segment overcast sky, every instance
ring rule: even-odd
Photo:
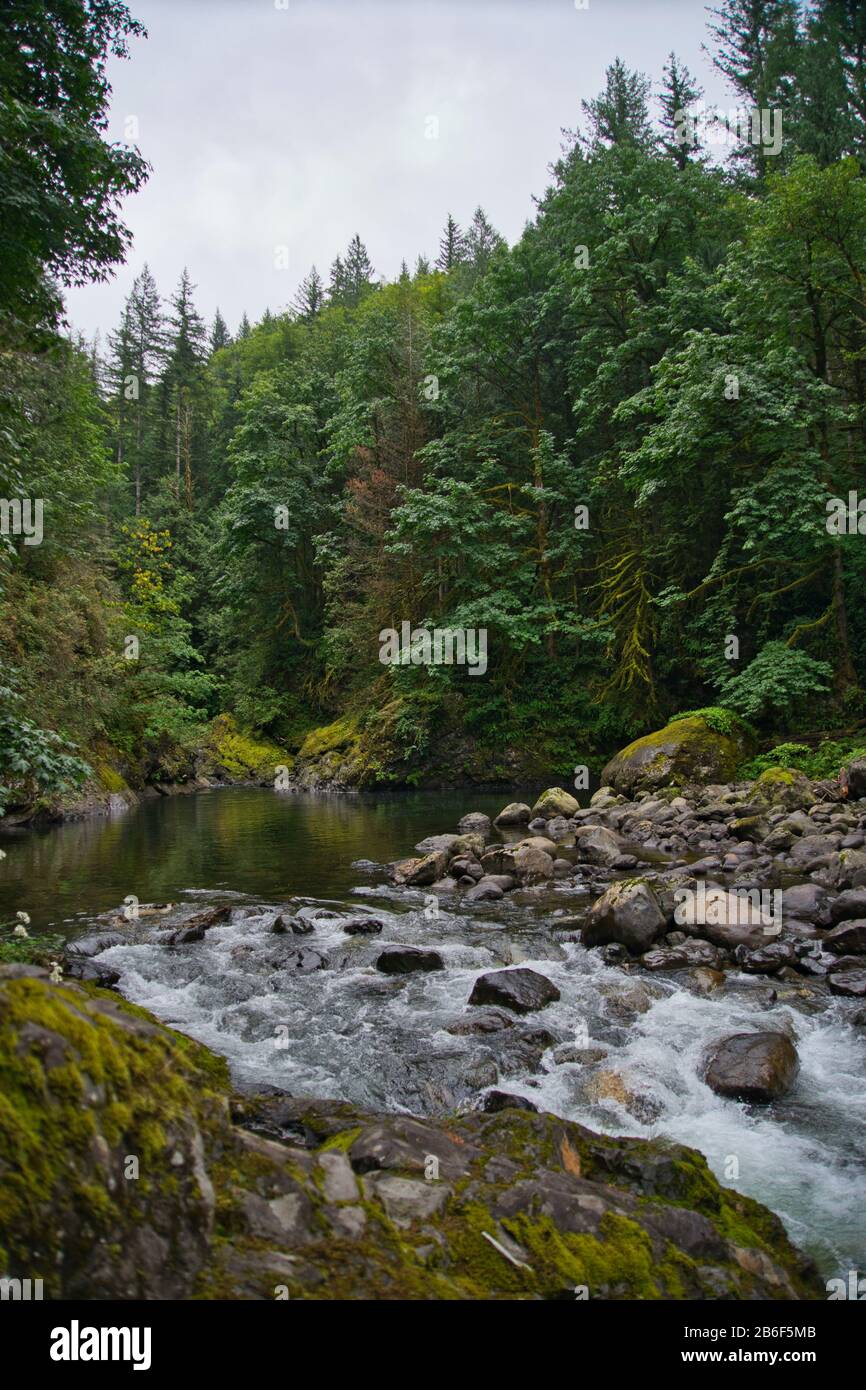
[[[560,153],[562,128],[578,125],[581,99],[595,96],[615,55],[658,80],[671,47],[706,87],[705,101],[729,106],[731,99],[700,46],[707,37],[705,8],[699,0],[590,0],[583,10],[572,0],[129,0],[131,11],[147,25],[149,38],[132,43],[130,60],[111,64],[113,99],[109,138],[136,143],[153,168],[149,182],[123,206],[135,240],[127,262],[108,283],[68,292],[71,323],[88,336],[114,328],[135,274],[147,260],[165,297],[172,291],[185,264],[197,286],[196,302],[209,323],[218,304],[233,332],[245,310],[253,321],[285,306],[313,262],[326,280],[333,259],[359,231],[380,277],[395,278],[403,256],[412,265],[419,252],[435,258],[441,229],[449,210],[465,226],[479,202],[509,242],[514,242],[549,181],[548,166]]]

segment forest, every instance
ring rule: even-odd
[[[205,322],[197,309],[194,264],[173,285],[158,285],[124,225],[123,208],[150,173],[139,149],[107,140],[108,59],[133,54],[144,30],[120,0],[19,0],[3,13],[0,36],[0,813],[95,781],[104,788],[186,781],[215,737],[282,751],[287,765],[301,751],[351,746],[356,786],[493,781],[600,766],[624,741],[695,708],[750,724],[761,759],[825,776],[866,741],[866,179],[866,9],[855,0],[723,0],[710,14],[706,43],[738,109],[778,115],[783,138],[773,144],[747,122],[725,127],[675,52],[661,73],[634,72],[612,53],[603,91],[576,110],[521,236],[509,246],[481,207],[444,210],[435,258],[408,246],[398,278],[385,281],[360,228],[331,266],[312,267],[292,296],[254,323]],[[486,665],[382,663],[380,633],[402,626],[486,632]],[[121,319],[106,341],[85,341],[66,321],[64,287],[106,277],[127,258],[138,270]]]

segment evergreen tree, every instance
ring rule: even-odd
[[[355,234],[348,247],[344,264],[345,282],[345,302],[351,307],[355,307],[368,292],[372,289],[374,270],[366,249],[359,236]]]
[[[250,337],[251,330],[250,323],[246,312],[244,311],[238,331],[238,340],[242,341]]]
[[[792,110],[792,97],[801,41],[798,0],[724,0],[719,8],[710,10],[717,22],[708,26],[719,47],[711,56],[713,64],[727,79],[744,111],[777,112],[784,123],[784,114]],[[753,142],[751,138],[736,148],[735,157],[749,165],[758,177],[764,177],[777,158],[768,156],[762,141]]]
[[[467,259],[479,276],[483,276],[487,271],[492,255],[505,244],[503,239],[488,220],[482,206],[477,206],[465,238],[465,250]]]
[[[594,149],[605,146],[627,144],[647,146],[652,138],[648,106],[651,84],[646,76],[628,69],[619,57],[607,69],[605,90],[595,99],[580,103],[588,124],[587,144]]]
[[[691,110],[703,94],[702,88],[698,85],[688,69],[672,51],[664,68],[660,102],[661,107],[662,147],[681,169],[685,169],[699,148],[699,143],[695,119]]]
[[[230,344],[231,338],[226,324],[220,311],[217,307],[210,333],[209,344],[210,354],[212,355]]]
[[[166,368],[163,381],[164,424],[170,417],[175,477],[175,495],[180,497],[182,472],[186,506],[191,509],[193,498],[193,480],[195,456],[201,452],[201,437],[204,424],[203,396],[204,380],[203,370],[207,355],[207,337],[204,323],[193,303],[194,287],[185,267],[177,289],[170,302],[173,311],[169,317],[170,328]]]
[[[464,236],[450,212],[439,245],[439,254],[436,262],[437,268],[448,273],[465,260],[466,249]]]
[[[325,303],[325,292],[323,282],[314,264],[310,272],[302,281],[296,292],[293,302],[293,307],[298,317],[305,322],[310,322],[319,314]]]
[[[431,267],[428,259],[422,255],[417,256],[414,274],[415,279],[431,274]]]

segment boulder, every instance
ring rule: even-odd
[[[414,846],[418,854],[424,856],[440,851],[444,852],[449,858],[453,852],[455,844],[460,838],[457,834],[447,833],[428,836]]]
[[[742,944],[752,951],[765,946],[778,935],[778,923],[747,892],[728,891],[716,884],[708,883],[705,892],[693,892],[688,899],[678,901],[675,917],[676,923],[691,935],[697,935],[719,946],[732,949]]]
[[[766,803],[768,807],[793,811],[811,807],[815,802],[815,791],[813,783],[801,772],[795,769],[774,767],[765,770],[756,780],[753,790],[753,795],[756,800]]]
[[[866,969],[860,970],[855,969],[833,972],[828,975],[828,982],[831,992],[840,996],[858,999],[866,999]]]
[[[232,910],[230,904],[221,907],[210,909],[194,915],[186,920],[181,926],[168,934],[166,939],[169,944],[185,944],[202,940],[206,932],[214,926],[221,925],[229,921]]]
[[[575,797],[568,792],[558,787],[552,787],[541,793],[531,810],[531,816],[550,820],[557,816],[571,817],[580,808],[579,803]]]
[[[444,875],[447,865],[447,854],[441,849],[420,857],[416,857],[394,862],[388,866],[389,873],[395,883],[412,887],[430,885]]]
[[[725,1097],[755,1103],[768,1103],[786,1093],[795,1080],[799,1067],[796,1049],[787,1036],[777,1032],[758,1032],[731,1035],[715,1045],[708,1060],[704,1077],[707,1084],[715,1093]]]
[[[545,977],[529,968],[519,967],[490,972],[480,975],[475,981],[468,1002],[479,1005],[495,1005],[510,1009],[518,1014],[524,1014],[543,1008],[548,1004],[560,999],[560,991]]]
[[[501,811],[494,821],[495,826],[509,826],[527,824],[531,818],[531,811],[528,805],[521,803],[510,803]]]
[[[342,930],[349,935],[371,935],[381,933],[384,925],[382,921],[372,916],[359,916],[344,920],[341,924]]]
[[[467,890],[464,901],[471,902],[500,901],[504,895],[504,890],[494,879],[492,875],[485,875]]]
[[[458,830],[462,833],[477,833],[484,837],[488,837],[492,824],[491,819],[487,814],[476,812],[470,812],[463,816],[458,823]]]
[[[866,953],[866,919],[846,919],[827,933],[822,942],[824,948],[839,955],[849,953],[857,955]]]
[[[588,947],[618,943],[635,953],[645,952],[665,927],[665,916],[651,887],[641,880],[624,880],[612,883],[590,909],[583,932],[583,942]]]
[[[724,782],[733,780],[736,768],[749,751],[747,738],[734,723],[730,734],[721,734],[710,728],[702,716],[692,716],[674,721],[662,729],[636,740],[615,755],[602,771],[602,781],[618,792],[631,797],[637,790],[654,790],[674,784]]]
[[[608,829],[600,826],[588,826],[575,829],[575,845],[582,860],[605,867],[610,867],[622,853],[622,844],[618,836]]]
[[[528,884],[534,884],[547,881],[553,877],[553,859],[550,854],[539,848],[526,845],[516,849],[514,856],[514,870],[521,882]]]
[[[444,969],[444,961],[438,952],[409,946],[393,945],[384,948],[376,960],[376,969],[387,974],[405,974],[419,971],[426,972]]]
[[[850,798],[855,799],[866,797],[866,757],[858,757],[848,764],[845,770]]]

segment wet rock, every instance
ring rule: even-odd
[[[557,1047],[552,1054],[553,1060],[556,1065],[570,1064],[593,1065],[605,1059],[608,1054],[606,1049],[599,1047],[589,1047],[568,1043],[564,1043]]]
[[[122,978],[119,971],[97,960],[83,956],[67,955],[64,960],[63,969],[64,978],[81,981],[88,981],[100,987],[108,989],[114,988]]]
[[[447,856],[443,851],[438,850],[419,858],[411,858],[389,864],[389,872],[395,883],[412,887],[427,886],[443,876],[447,866]]]
[[[799,961],[794,945],[785,941],[777,941],[753,950],[741,945],[735,950],[735,958],[741,969],[746,973],[771,975],[776,974],[785,966],[794,967]]]
[[[704,966],[717,971],[723,962],[719,950],[709,942],[696,939],[688,939],[679,945],[658,947],[646,952],[641,958],[641,965],[648,970],[655,972],[681,969],[696,966]]]
[[[504,1009],[492,1006],[479,1008],[472,1014],[457,1019],[447,1027],[446,1031],[457,1036],[497,1032],[514,1027],[514,1019],[510,1012]]]
[[[795,842],[790,852],[790,858],[792,863],[806,871],[823,863],[829,863],[831,858],[837,849],[839,841],[836,835],[816,834],[805,834]]]
[[[500,901],[504,896],[504,890],[495,882],[493,877],[485,874],[480,880],[467,890],[464,901],[470,902]]]
[[[128,936],[115,932],[104,932],[77,938],[68,944],[65,953],[67,957],[78,956],[92,958],[104,951],[118,945],[127,945],[129,940]]]
[[[166,938],[168,944],[186,944],[202,940],[206,932],[214,926],[224,924],[230,920],[232,909],[230,905],[225,905],[196,914],[186,920],[180,927],[169,933]]]
[[[384,948],[376,961],[376,969],[387,974],[400,974],[435,971],[444,968],[444,962],[441,955],[436,951],[406,946],[393,945]]]
[[[829,910],[829,917],[834,925],[844,920],[855,919],[866,917],[866,888],[857,888],[843,891],[831,902]]]
[[[493,1114],[508,1110],[520,1110],[538,1113],[539,1107],[525,1097],[497,1090],[487,1092],[485,1096],[481,1107],[484,1113]]]
[[[636,953],[646,950],[665,927],[665,918],[653,891],[648,884],[637,880],[614,882],[593,905],[587,917],[583,935],[584,942],[588,947],[617,943]]]
[[[328,964],[328,957],[317,950],[304,946],[292,947],[284,956],[279,958],[279,968],[299,971],[303,973],[310,973],[327,968]]]
[[[715,884],[707,884],[705,891],[695,893],[677,907],[676,922],[690,934],[700,936],[719,946],[730,949],[743,945],[753,950],[765,945],[777,935],[779,925],[761,905],[761,899],[745,892],[739,893],[726,890]]]
[[[477,833],[486,838],[490,833],[492,826],[491,818],[486,814],[478,812],[470,812],[463,816],[458,823],[458,830],[462,833]]]
[[[866,969],[838,971],[828,975],[829,987],[832,993],[845,997],[860,999],[866,998]]]
[[[618,835],[604,827],[598,826],[581,827],[575,828],[575,844],[581,859],[591,863],[603,866],[612,866],[624,850]]]
[[[494,821],[495,826],[508,826],[528,824],[532,814],[529,806],[523,803],[510,803],[501,811]]]
[[[822,942],[825,949],[834,953],[842,954],[851,953],[857,955],[866,953],[866,918],[858,919],[846,919],[827,933]]]
[[[349,935],[368,935],[379,934],[384,928],[384,922],[372,916],[358,916],[344,920],[341,924],[342,930]]]
[[[461,838],[458,834],[450,833],[428,836],[415,845],[416,852],[420,855],[425,857],[431,853],[442,852],[449,856],[456,842]]]
[[[832,896],[825,888],[813,883],[805,883],[787,887],[783,891],[783,909],[785,914],[821,926],[828,926],[834,919],[832,913]],[[864,915],[866,915],[866,892],[863,896]]]
[[[479,976],[474,983],[468,1002],[472,1004],[487,1004],[498,1005],[520,1014],[525,1014],[543,1008],[548,1004],[559,1000],[560,992],[547,978],[528,968],[519,967],[490,972]]]
[[[768,1103],[786,1093],[794,1082],[799,1068],[795,1046],[785,1034],[777,1032],[735,1033],[714,1046],[707,1063],[704,1080],[715,1093],[725,1097],[753,1103]]]
[[[299,914],[296,918],[286,913],[277,914],[271,927],[272,933],[279,935],[290,934],[306,936],[315,933],[314,921],[311,916],[306,916]]]
[[[545,882],[553,876],[553,860],[550,854],[539,848],[526,845],[515,850],[513,860],[515,873],[522,883],[529,884]]]
[[[558,787],[552,787],[541,793],[531,811],[531,815],[549,820],[557,816],[570,817],[580,808],[579,803],[575,797],[565,790]]]

